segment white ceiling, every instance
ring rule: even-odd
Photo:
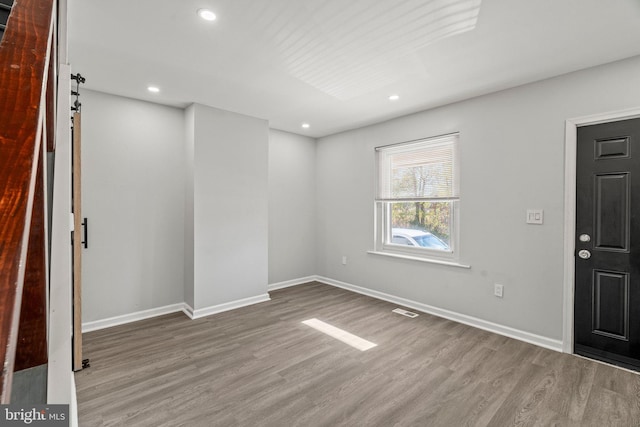
[[[69,52],[72,69],[87,78],[86,88],[181,107],[196,102],[268,120],[272,128],[318,137],[366,125],[444,104],[640,54],[640,0],[108,0],[69,0]],[[202,21],[196,14],[197,9],[207,7],[219,16],[215,22]],[[146,89],[150,84],[162,88],[159,94],[150,94]],[[400,100],[392,102],[387,97],[398,93]],[[303,121],[312,124],[308,130],[301,129]]]

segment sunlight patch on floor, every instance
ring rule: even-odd
[[[361,351],[365,351],[377,346],[378,345],[341,329],[314,318],[303,321],[302,323],[328,335]]]

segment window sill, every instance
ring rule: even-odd
[[[448,266],[468,269],[472,266],[450,261],[433,259],[434,258],[425,258],[402,254],[393,253],[376,251],[367,251],[367,253],[371,254],[403,259],[435,264]]]

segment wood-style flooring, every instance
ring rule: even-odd
[[[312,283],[271,292],[271,301],[193,321],[178,313],[84,334],[84,353],[91,361],[91,367],[76,374],[80,426],[306,426],[598,426],[640,426],[640,375],[573,356],[556,352],[426,314],[413,319],[390,312],[396,305],[318,283]],[[363,353],[300,322],[314,317],[378,345]]]

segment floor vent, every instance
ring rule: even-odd
[[[391,310],[395,313],[400,314],[407,317],[414,318],[418,316],[418,314],[416,313],[410,312],[406,310],[399,308],[395,308],[397,309]]]

